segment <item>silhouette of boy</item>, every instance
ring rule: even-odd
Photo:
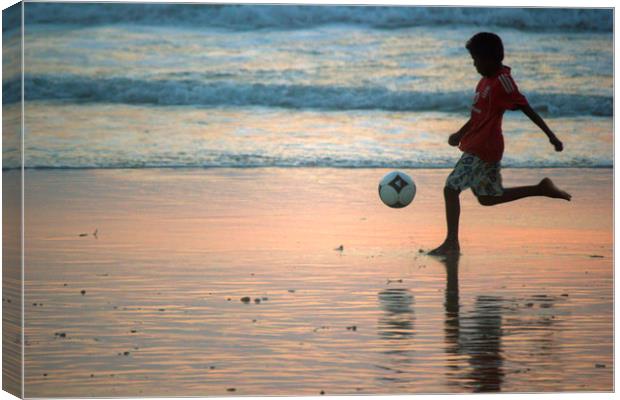
[[[502,64],[504,53],[502,41],[498,35],[487,32],[480,32],[473,36],[466,44],[477,71],[483,76],[477,85],[469,120],[459,131],[449,136],[448,143],[452,146],[458,146],[463,154],[446,180],[444,192],[447,226],[447,236],[442,244],[428,253],[432,255],[445,255],[459,253],[458,229],[460,213],[459,195],[462,190],[470,187],[481,205],[489,206],[508,202],[531,196],[542,196],[570,200],[571,195],[557,188],[549,178],[542,179],[537,185],[508,188],[503,188],[501,183],[500,164],[504,148],[501,124],[504,110],[520,110],[532,120],[547,136],[557,152],[563,151],[563,144],[548,127],[544,121],[530,106],[525,96],[520,93],[514,80],[511,76],[511,68]]]

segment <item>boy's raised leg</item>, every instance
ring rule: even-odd
[[[504,189],[504,193],[500,196],[478,196],[479,202],[483,205],[495,205],[513,201],[526,197],[539,196],[543,196],[553,198],[558,198],[570,201],[572,195],[556,187],[550,178],[545,178],[538,183],[538,185],[509,188]]]
[[[460,191],[452,189],[448,187],[444,187],[444,194],[447,228],[447,236],[444,242],[438,247],[432,250],[427,254],[432,255],[442,255],[459,254],[460,250],[458,235],[460,212],[460,201],[459,199]]]

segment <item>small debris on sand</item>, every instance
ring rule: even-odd
[[[49,375],[46,373],[44,373],[43,376],[46,377]]]
[[[85,290],[81,290],[80,292],[83,297],[86,293],[86,291]]]
[[[262,301],[268,301],[269,300],[268,297],[262,297]]]
[[[590,255],[590,258],[604,258],[604,256],[600,255]]]
[[[61,338],[66,338],[66,333],[64,332],[59,332],[54,334],[56,335],[54,336],[57,336]]]
[[[403,281],[402,279],[394,280],[392,280],[388,279],[386,283],[386,284],[397,283],[402,283]]]
[[[421,247],[418,251],[418,253],[424,253],[424,251]]]
[[[532,370],[529,368],[525,368],[527,369],[519,369],[513,372],[518,373],[526,373]]]
[[[166,310],[162,308],[161,308],[157,311],[163,312]]]
[[[138,332],[136,331],[138,330],[133,329],[129,332],[134,333]]]
[[[94,374],[91,374],[90,377],[93,378],[94,376]]]
[[[570,296],[566,293],[563,294],[561,294],[561,296],[566,297]]]
[[[254,301],[256,304],[260,304],[261,303],[261,299],[257,298],[255,298]]]
[[[258,321],[255,319],[253,319],[252,322],[255,323]]]
[[[65,283],[62,285],[66,287],[67,285],[67,283]]]
[[[324,395],[325,393],[326,392],[322,390],[320,393],[320,395]]]
[[[231,301],[231,298],[227,298],[227,301]]]
[[[240,299],[241,301],[242,302],[246,304],[247,304],[251,301],[250,297],[246,297],[248,296],[244,297],[243,297]]]
[[[595,366],[597,368],[604,368],[607,366],[604,364],[596,363]]]
[[[128,351],[126,351],[122,354],[125,356],[129,356],[130,354],[130,352]]]
[[[210,370],[214,370],[215,368],[215,366],[210,366]]]
[[[533,307],[534,303],[527,303],[526,306],[530,308]]]
[[[345,328],[348,330],[355,331],[357,330],[357,327],[355,326],[349,326]]]
[[[289,289],[288,292],[291,293],[295,293],[295,289]]]
[[[329,327],[325,326],[321,326],[320,328],[316,328],[312,331],[317,332],[318,330],[322,330],[329,329]]]
[[[88,233],[83,233],[79,234],[79,237],[84,237],[88,236]]]
[[[237,390],[234,388],[228,388],[227,391],[230,392],[234,392]]]
[[[341,245],[333,250],[342,252],[344,249],[343,245]]]

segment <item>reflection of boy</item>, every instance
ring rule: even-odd
[[[464,189],[471,188],[481,205],[494,205],[512,201],[526,197],[541,196],[570,200],[571,196],[566,192],[557,188],[549,178],[545,178],[536,185],[510,188],[503,188],[501,183],[500,164],[504,148],[501,124],[504,111],[521,109],[548,137],[556,151],[563,151],[563,144],[548,127],[544,121],[530,106],[526,98],[520,93],[516,84],[510,73],[511,68],[502,64],[504,56],[503,45],[500,37],[492,33],[482,32],[475,35],[467,42],[466,47],[474,61],[475,68],[483,77],[477,85],[469,120],[460,130],[449,137],[448,143],[453,146],[458,146],[464,153],[446,180],[444,192],[448,232],[444,244],[428,253],[432,255],[442,255],[459,252],[458,228],[460,212],[459,194]]]

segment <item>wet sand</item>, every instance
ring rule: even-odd
[[[441,243],[445,230],[441,189],[448,170],[407,170],[419,186],[417,196],[411,206],[396,211],[379,203],[376,184],[388,170],[372,169],[265,169],[111,170],[31,170],[26,172],[25,396],[201,396],[359,394],[581,391],[612,391],[613,353],[612,169],[504,170],[505,186],[531,184],[548,175],[573,195],[572,203],[536,197],[494,207],[481,207],[469,192],[462,195],[461,258],[442,261],[419,253]]]

